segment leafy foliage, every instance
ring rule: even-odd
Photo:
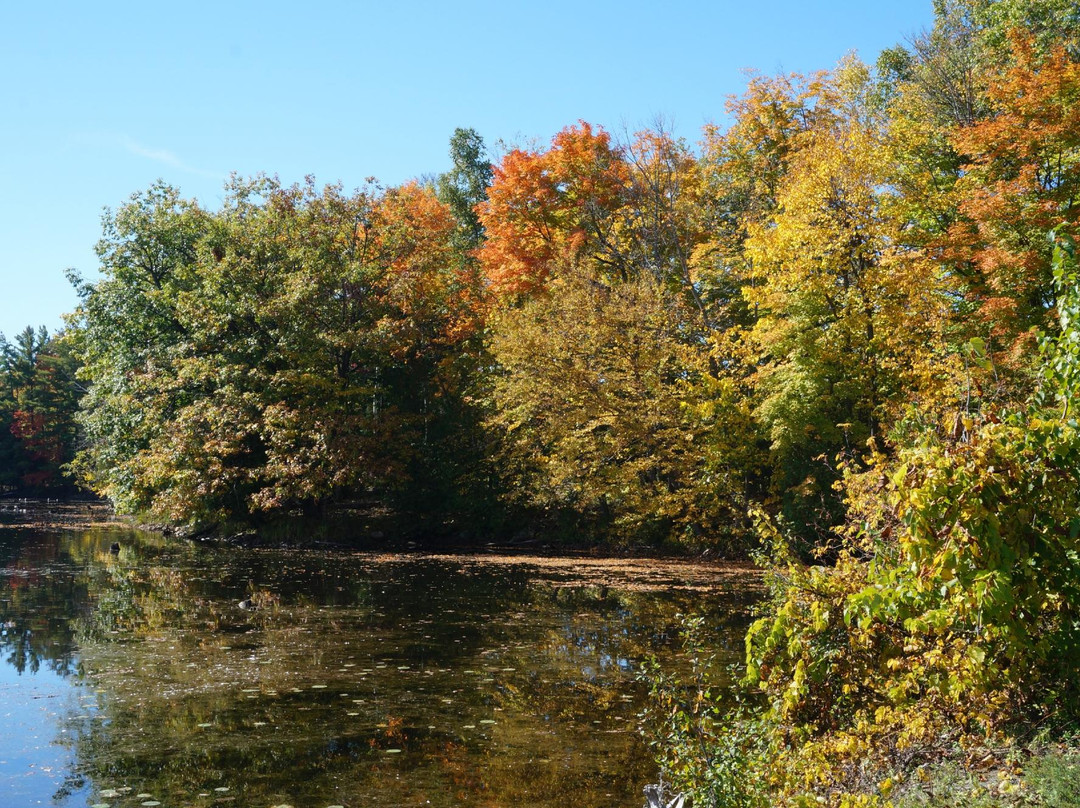
[[[63,335],[50,337],[44,326],[36,330],[28,327],[10,343],[0,334],[0,487],[30,492],[70,488],[70,482],[63,474],[64,466],[72,459],[76,441],[75,415],[82,389],[75,380],[76,362],[72,354],[70,341]]]
[[[86,479],[126,511],[144,511],[169,522],[214,524],[326,502],[372,485],[394,487],[408,481],[426,429],[445,412],[437,399],[458,393],[460,347],[476,332],[473,309],[479,292],[470,266],[455,260],[450,237],[457,226],[450,211],[430,191],[413,184],[381,193],[374,189],[347,196],[334,186],[318,191],[310,184],[288,188],[264,177],[232,182],[223,210],[214,216],[180,200],[172,189],[156,188],[121,208],[100,247],[106,279],[85,289],[80,323],[86,374],[96,382],[82,417],[89,441],[76,466]]]
[[[495,315],[492,324],[492,354],[500,369],[491,393],[496,411],[489,422],[499,433],[510,480],[505,488],[538,508],[565,509],[592,516],[597,525],[621,538],[675,536],[692,545],[721,541],[732,549],[745,531],[743,515],[748,496],[747,470],[754,467],[755,442],[752,424],[730,381],[711,373],[707,356],[683,324],[694,319],[680,299],[660,289],[650,277],[610,286],[593,279],[578,268],[566,268],[551,285],[551,293]]]

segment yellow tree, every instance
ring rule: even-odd
[[[685,328],[697,319],[684,300],[665,289],[647,274],[626,283],[603,284],[581,267],[563,266],[551,285],[551,295],[535,296],[518,307],[501,309],[492,320],[491,351],[500,368],[493,385],[494,413],[489,423],[499,438],[510,495],[538,509],[581,517],[622,539],[673,539],[699,545],[728,544],[744,538],[748,487],[755,463],[756,444],[749,414],[731,383],[712,374],[707,355],[700,347],[702,332]]]
[[[743,503],[753,474],[756,444],[746,411],[725,367],[712,356],[709,335],[719,324],[712,286],[696,272],[695,252],[708,237],[702,166],[686,146],[661,128],[640,132],[621,145],[584,124],[560,132],[547,152],[509,154],[499,167],[481,216],[488,238],[478,253],[497,302],[488,325],[489,344],[497,366],[492,396],[494,414],[489,423],[499,437],[513,488],[532,504],[589,518],[625,536],[674,536],[691,541],[716,541],[745,527]]]
[[[947,310],[937,270],[918,252],[905,251],[898,236],[902,223],[889,216],[891,193],[886,183],[890,168],[881,125],[867,103],[868,72],[851,59],[833,75],[829,110],[817,110],[815,124],[796,137],[785,176],[778,182],[775,211],[748,226],[747,254],[752,264],[754,281],[745,291],[759,315],[749,339],[755,362],[756,414],[769,436],[775,459],[777,492],[784,495],[789,512],[821,534],[840,513],[832,485],[837,475],[830,461],[839,450],[857,451],[895,415],[902,402],[915,400],[936,382],[931,364],[938,357]]]

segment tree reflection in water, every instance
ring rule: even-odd
[[[57,532],[2,529],[6,594],[0,619],[10,627],[0,640],[8,666],[34,672],[43,663],[96,693],[97,709],[80,722],[67,717],[58,738],[71,746],[77,762],[68,779],[92,781],[93,800],[118,806],[154,800],[189,805],[367,805],[641,805],[641,789],[655,771],[635,728],[641,693],[632,676],[640,659],[654,653],[674,658],[678,613],[705,612],[736,660],[749,606],[760,593],[753,574],[703,566],[422,556],[398,556],[202,547],[114,529]]]

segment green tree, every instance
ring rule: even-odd
[[[464,252],[478,248],[484,239],[484,228],[481,223],[476,209],[478,205],[487,200],[487,190],[493,180],[494,170],[487,156],[484,140],[474,129],[456,128],[450,140],[450,155],[453,166],[451,170],[439,176],[436,186],[438,198],[449,207],[458,224],[455,234],[455,244]]]
[[[76,464],[90,484],[127,512],[143,512],[172,523],[218,525],[319,507],[342,498],[377,490],[383,497],[406,486],[426,468],[432,424],[455,408],[443,409],[469,363],[456,361],[475,330],[479,287],[474,267],[456,261],[453,214],[431,191],[414,184],[384,191],[374,187],[348,195],[335,185],[319,190],[311,183],[283,188],[275,179],[231,181],[222,211],[212,214],[181,200],[172,189],[155,187],[108,218],[101,248],[103,280],[83,287],[83,304],[77,319],[86,377],[95,383],[82,417],[89,439]]]
[[[35,329],[28,327],[15,337],[14,343],[9,343],[0,335],[0,455],[3,461],[0,485],[31,490],[66,487],[71,484],[63,477],[62,468],[72,459],[76,440],[75,415],[83,389],[75,380],[76,362],[72,354],[70,342],[63,336],[50,337],[45,327]]]

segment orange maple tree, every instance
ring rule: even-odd
[[[955,132],[953,144],[969,161],[958,186],[960,218],[948,231],[944,255],[955,263],[966,278],[978,314],[991,335],[1017,359],[1030,344],[1030,329],[1050,326],[1055,301],[1051,271],[1051,247],[1045,233],[1061,224],[1076,225],[1078,216],[1077,196],[1080,180],[1080,67],[1061,46],[1041,58],[1029,38],[1012,34],[1014,64],[988,87],[995,115]]]
[[[604,215],[620,205],[629,183],[629,172],[620,149],[612,144],[610,134],[583,121],[564,129],[553,138],[550,150],[539,152],[514,149],[496,166],[487,201],[477,207],[488,238],[476,253],[493,292],[497,294],[525,293],[543,289],[557,260],[576,259],[594,243]]]

